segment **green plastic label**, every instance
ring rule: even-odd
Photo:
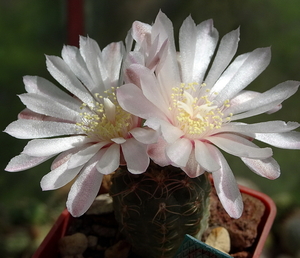
[[[231,258],[233,257],[220,251],[208,245],[189,235],[185,235],[185,236],[184,240],[176,254],[174,258]]]

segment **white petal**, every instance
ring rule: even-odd
[[[85,62],[79,51],[77,47],[71,46],[64,46],[62,52],[62,57],[72,71],[78,78],[89,90],[93,92],[97,85],[94,82],[89,72]]]
[[[300,133],[295,131],[291,131],[293,132],[277,133],[266,133],[256,134],[255,140],[256,139],[266,143],[279,148],[290,149],[300,149]]]
[[[146,144],[150,144],[155,143],[158,139],[159,135],[158,132],[149,128],[145,128],[137,127],[133,129],[128,132],[137,140],[142,143]]]
[[[66,162],[50,172],[43,177],[40,183],[41,185],[42,190],[46,191],[49,190],[54,190],[62,187],[74,179],[81,169],[83,167],[77,167],[74,169],[68,169],[68,162]]]
[[[24,76],[23,81],[25,85],[25,88],[28,93],[33,93],[49,97],[59,103],[60,103],[65,106],[76,111],[77,111],[81,110],[79,108],[81,104],[81,102],[77,99],[73,97],[59,88],[49,81],[43,78],[36,76]]]
[[[57,102],[53,99],[50,97],[45,96],[32,93],[26,93],[28,94],[23,94],[19,95],[21,101],[25,104],[27,108],[37,113],[62,119],[69,121],[77,122],[77,121],[79,117],[79,113],[78,112],[71,109],[64,105]]]
[[[268,158],[272,156],[272,149],[270,148],[260,148],[250,141],[240,136],[232,134],[224,133],[221,134],[205,138],[223,150],[230,154],[241,157],[255,158],[262,159]]]
[[[102,56],[101,51],[96,41],[88,37],[82,37],[81,35],[80,40],[80,52],[86,63],[86,65],[92,78],[96,88],[98,88],[97,93],[103,94],[102,93],[105,89],[104,83],[102,78],[108,78],[107,71],[104,64],[105,60],[102,59]]]
[[[212,66],[208,74],[205,79],[206,84],[209,89],[213,86],[220,76],[221,74],[229,64],[235,54],[237,50],[239,39],[239,29],[236,29],[227,34],[221,39],[216,56],[214,59]]]
[[[232,79],[236,73],[238,73],[239,70],[243,65],[247,59],[249,57],[250,53],[246,53],[236,57],[232,63],[229,66],[222,74],[214,85],[212,86],[210,95],[214,98],[218,95],[215,95],[220,93],[227,85]]]
[[[103,174],[99,173],[96,168],[97,161],[100,157],[100,153],[99,156],[97,154],[83,170],[72,186],[69,193],[67,203],[67,207],[72,216],[76,217],[80,216],[86,212],[93,202],[99,191],[103,178]]]
[[[211,152],[212,145],[201,141],[195,140],[195,157],[200,166],[203,167],[206,171],[211,172],[221,169]]]
[[[72,169],[83,165],[89,161],[100,149],[109,143],[109,141],[105,141],[95,144],[93,144],[81,150],[75,154],[71,157],[68,163],[68,169]]]
[[[63,138],[45,139],[41,139],[31,140],[25,147],[22,153],[32,156],[41,157],[47,156],[54,155],[59,153],[70,149],[75,148],[91,141],[91,139],[90,139],[85,136],[72,136]]]
[[[154,117],[153,118],[147,119],[144,125],[149,127],[157,131],[161,131],[163,137],[168,143],[172,143],[178,139],[184,134],[179,128],[174,126],[170,123],[167,121]]]
[[[58,136],[63,135],[67,135],[78,134],[82,133],[80,129],[76,124],[47,121],[33,120],[22,119],[13,122],[7,126],[7,128],[3,131],[14,137],[21,139],[25,139],[40,138]]]
[[[289,122],[287,123],[283,121],[266,121],[268,122],[264,122],[252,124],[232,123],[225,124],[223,127],[216,131],[216,133],[225,132],[232,132],[237,133],[255,138],[255,133],[276,133],[287,132],[295,129],[299,127],[300,125],[296,122]]]
[[[261,176],[272,180],[278,178],[280,175],[280,167],[276,160],[272,158],[273,157],[267,159],[261,160],[245,158],[241,157],[242,160],[252,171]]]
[[[271,55],[270,48],[261,48],[253,51],[243,63],[239,69],[234,75],[228,83],[219,93],[215,98],[216,102],[223,103],[225,100],[230,99],[252,82],[268,65],[271,59]]]
[[[107,79],[103,78],[106,85],[106,88],[115,87],[119,86],[120,70],[121,66],[123,57],[124,47],[122,42],[114,42],[112,43],[111,43],[103,49],[102,53],[102,57],[105,63],[106,69],[108,74],[108,78]]]
[[[166,153],[169,159],[175,164],[180,167],[185,167],[189,159],[193,146],[190,140],[185,138],[180,138],[173,143],[167,146]]]
[[[109,139],[115,143],[120,144],[121,144],[127,141],[126,140],[126,139],[122,137],[117,137],[115,138]]]
[[[147,152],[147,145],[141,143],[137,141],[133,138],[129,139],[127,139],[126,142],[121,145],[123,154],[129,171],[134,174],[139,174],[145,172],[149,165],[150,160],[149,159]]]
[[[91,95],[87,91],[82,84],[76,77],[67,65],[61,58],[54,56],[47,56],[47,58],[46,62],[48,70],[53,77],[63,86],[77,97],[83,102],[88,104],[92,104],[93,103],[93,99]]]
[[[165,117],[163,113],[152,103],[144,96],[142,91],[136,86],[132,84],[126,84],[117,89],[117,98],[119,103],[122,108],[128,112],[140,117],[146,119],[150,117],[158,117],[163,118]]]
[[[228,164],[226,160],[220,151],[216,148],[212,149],[215,153],[215,157],[219,164],[221,169],[212,173],[214,185],[219,198],[224,208],[229,215],[233,218],[238,218],[242,215],[243,209],[243,204],[242,197],[239,190],[235,179],[231,169]]]
[[[150,46],[151,43],[150,35],[151,31],[151,26],[148,24],[137,21],[134,21],[132,27],[132,36],[135,41],[140,45],[142,44],[145,39]]]
[[[277,85],[271,89],[261,94],[257,94],[257,96],[250,99],[239,104],[228,108],[224,114],[224,115],[228,115],[230,113],[236,114],[251,110],[249,111],[254,114],[258,114],[264,112],[269,111],[273,104],[274,108],[275,107],[286,99],[293,95],[298,89],[300,82],[296,81],[287,81]],[[242,118],[249,117],[242,114],[241,115]],[[257,110],[262,107],[262,111],[258,112]]]
[[[105,152],[101,158],[98,162],[96,166],[98,171],[103,174],[109,174],[113,172],[119,167],[120,163],[120,145],[116,144],[112,144],[112,145],[105,150],[106,149],[101,149]]]
[[[6,167],[5,170],[11,172],[16,172],[26,170],[36,166],[40,164],[53,157],[54,156],[38,157],[33,157],[25,154],[21,154],[17,156],[13,158],[12,158]]]

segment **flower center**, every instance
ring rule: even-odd
[[[89,105],[84,102],[80,108],[85,112],[80,113],[81,117],[81,122],[76,124],[90,137],[98,141],[102,141],[109,140],[116,138],[128,138],[128,131],[132,129],[133,123],[133,116],[121,108],[117,101],[115,94],[115,89],[113,86],[110,90],[104,91],[106,98],[98,93],[94,94],[94,101],[93,105]]]
[[[174,110],[175,116],[175,120],[176,126],[180,128],[185,134],[185,136],[192,139],[202,137],[210,133],[215,129],[221,128],[222,124],[230,121],[232,114],[226,118],[222,112],[225,108],[229,107],[229,100],[225,101],[222,107],[219,107],[209,100],[209,89],[205,89],[205,84],[192,83],[186,84],[182,83],[180,87],[176,87],[172,88],[173,93],[171,97],[173,101],[171,105],[170,110]],[[193,97],[193,93],[197,93],[197,95],[202,97]],[[195,86],[197,86],[197,90],[196,90]]]

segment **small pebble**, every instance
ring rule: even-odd
[[[98,195],[86,213],[88,215],[97,215],[104,214],[108,213],[113,212],[113,202],[112,197],[108,194],[100,194],[99,197]]]
[[[96,236],[90,235],[87,237],[88,243],[88,247],[92,247],[90,248],[96,247],[98,242],[98,238]]]
[[[213,229],[212,229],[211,233],[210,233],[205,242],[206,244],[211,246],[225,253],[229,253],[230,249],[230,237],[228,232],[226,228],[222,227],[217,227]]]
[[[75,233],[75,234],[61,238],[59,242],[59,250],[63,258],[69,258],[70,256],[73,258],[82,258],[81,255],[87,248],[88,244],[88,242],[87,238],[84,234],[80,233]]]

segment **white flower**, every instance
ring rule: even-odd
[[[17,138],[26,139],[34,139],[29,142],[20,155],[12,159],[6,168],[7,171],[19,171],[31,168],[59,154],[52,163],[51,172],[44,176],[41,181],[42,190],[52,190],[63,186],[78,176],[70,191],[67,202],[67,208],[73,216],[80,216],[88,209],[98,192],[104,175],[109,174],[116,170],[120,164],[126,164],[130,172],[138,174],[144,172],[149,164],[149,158],[147,154],[147,143],[155,143],[155,132],[140,128],[141,120],[122,109],[116,100],[115,91],[119,86],[123,84],[121,70],[124,53],[123,43],[112,43],[101,51],[96,42],[89,38],[80,37],[80,49],[70,46],[65,46],[62,51],[62,58],[54,56],[48,56],[46,61],[49,72],[67,91],[63,91],[50,82],[40,77],[26,76],[24,82],[27,93],[19,96],[27,108],[19,114],[19,119],[8,126],[4,131]],[[148,139],[143,135],[147,132]]]
[[[158,143],[149,146],[148,153],[155,162],[163,166],[170,164],[181,168],[191,177],[197,177],[205,171],[212,172],[214,182],[219,198],[229,215],[235,218],[240,217],[243,207],[241,196],[230,168],[219,149],[241,158],[244,163],[254,172],[269,179],[276,179],[280,174],[280,167],[272,157],[272,148],[260,148],[251,141],[255,139],[280,148],[300,149],[300,136],[298,132],[292,131],[300,125],[295,122],[272,121],[250,124],[236,121],[266,112],[272,113],[280,109],[282,102],[297,91],[300,82],[290,81],[282,83],[263,93],[243,90],[269,65],[271,54],[269,48],[261,48],[245,54],[238,56],[232,61],[237,49],[239,38],[239,29],[235,30],[229,33],[222,38],[217,49],[218,37],[218,32],[213,26],[212,20],[205,21],[196,26],[190,16],[182,24],[179,34],[179,53],[176,52],[174,40],[172,22],[160,11],[153,26],[139,22],[134,22],[132,35],[137,45],[145,45],[144,41],[153,42],[159,36],[158,48],[168,41],[166,58],[156,68],[154,72],[137,63],[129,66],[127,73],[135,73],[139,78],[139,87],[132,85],[127,85],[117,90],[117,97],[121,106],[127,111],[146,120],[145,125],[161,133],[161,137]]]

